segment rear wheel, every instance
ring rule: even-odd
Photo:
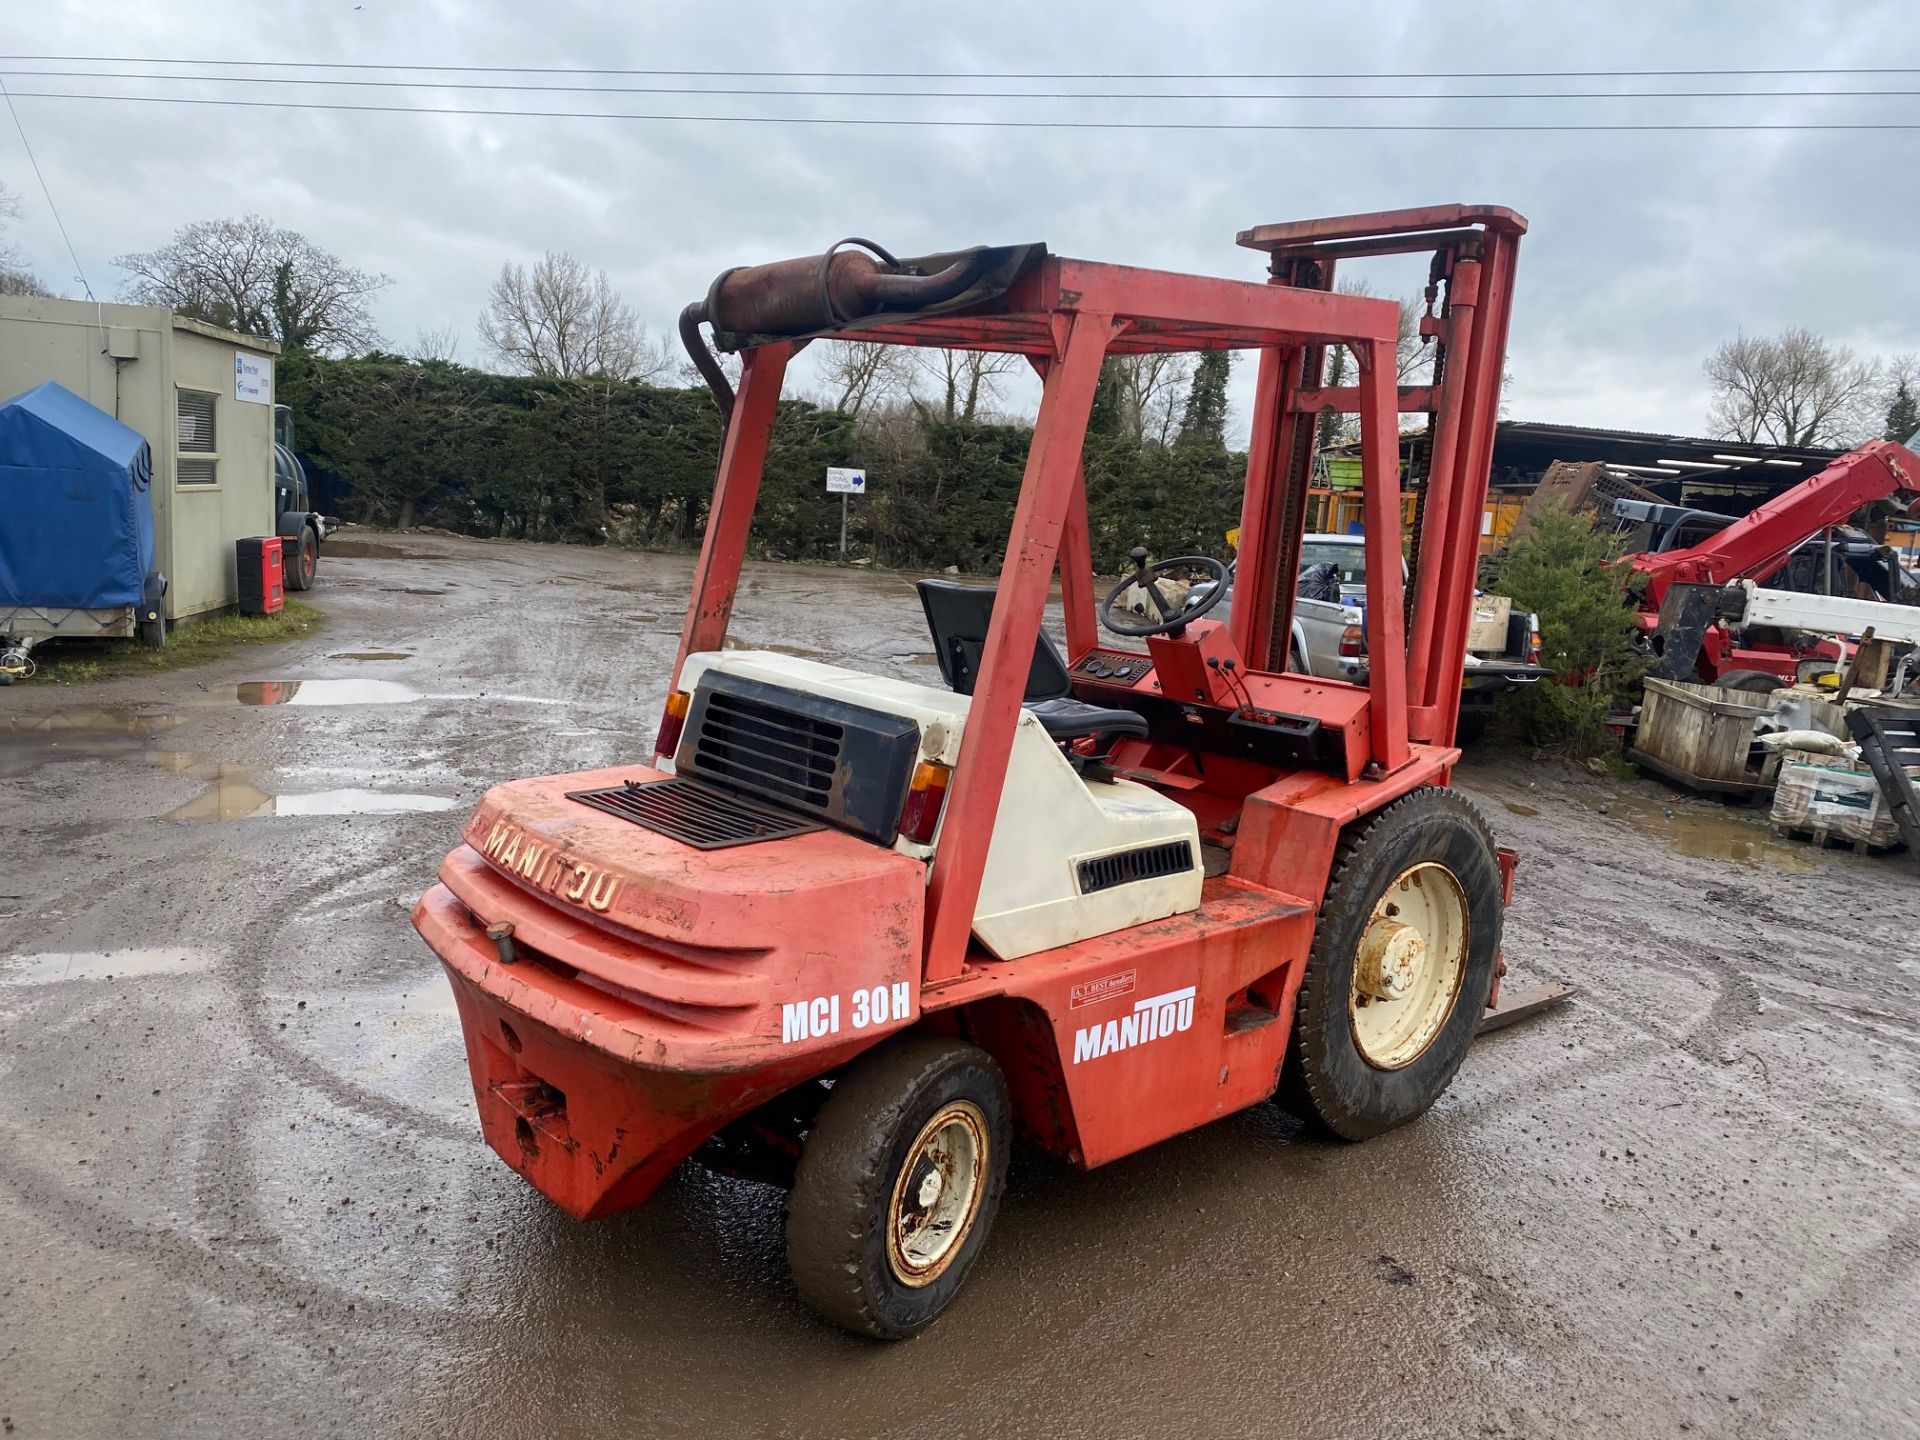
[[[1448,1087],[1474,1037],[1493,979],[1502,925],[1501,882],[1495,848],[1484,822],[1470,804],[1450,791],[1423,787],[1360,822],[1341,840],[1296,1007],[1280,1098],[1283,1104],[1337,1136],[1357,1141],[1384,1132],[1424,1113]]]
[[[1463,709],[1457,717],[1455,744],[1463,748],[1477,743],[1484,738],[1491,718],[1490,711],[1485,709]]]
[[[803,1299],[824,1318],[857,1333],[885,1339],[907,1338],[932,1323],[956,1297],[984,1243],[1003,1191],[1012,1123],[1006,1085],[993,1058],[974,1046],[933,1036],[915,1035],[896,1040],[860,1060],[834,1084],[801,1153],[789,1205],[787,1240],[790,1268]]]
[[[287,590],[303,592],[309,590],[313,585],[317,571],[318,549],[318,537],[311,524],[302,527],[296,546],[288,548],[285,552],[284,578]]]
[[[1713,683],[1722,687],[1751,693],[1770,693],[1785,686],[1787,682],[1781,677],[1768,672],[1750,669],[1737,669],[1722,673]]]

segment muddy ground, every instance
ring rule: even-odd
[[[778,1192],[685,1169],[641,1213],[587,1227],[568,1221],[480,1143],[447,986],[406,918],[474,799],[499,779],[641,759],[649,752],[690,560],[425,537],[354,537],[324,560],[319,636],[156,679],[0,690],[0,917],[0,1415],[16,1437],[780,1435],[1893,1436],[1920,1434],[1920,887],[1906,862],[1813,851],[1719,806],[1501,755],[1473,761],[1458,778],[1524,860],[1507,934],[1517,979],[1566,978],[1585,993],[1554,1016],[1486,1039],[1429,1118],[1359,1148],[1309,1141],[1264,1107],[1088,1175],[1023,1154],[987,1255],[958,1307],[925,1338],[887,1348],[818,1325],[788,1287]],[[750,571],[735,624],[740,638],[926,679],[930,654],[908,577],[764,566]]]

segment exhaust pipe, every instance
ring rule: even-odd
[[[708,323],[719,337],[781,337],[810,335],[883,313],[917,313],[952,302],[978,284],[1008,252],[983,246],[954,255],[902,261],[874,242],[855,236],[835,242],[824,254],[724,271],[715,279],[705,298],[686,306],[679,319],[679,335],[691,361],[708,384],[724,417],[730,417],[734,394],[731,385],[699,328]],[[928,268],[926,261],[943,262],[937,270]]]

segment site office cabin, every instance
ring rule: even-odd
[[[1070,260],[1029,244],[900,260],[860,240],[803,259],[728,271],[682,318],[682,332],[728,417],[716,488],[653,763],[511,782],[486,795],[414,918],[452,980],[485,1137],[506,1162],[573,1216],[593,1219],[639,1204],[688,1156],[789,1184],[789,1256],[799,1293],[828,1320],[876,1337],[912,1335],[950,1304],[978,1256],[999,1203],[1014,1133],[1089,1168],[1276,1095],[1334,1134],[1360,1140],[1416,1117],[1447,1087],[1492,996],[1513,860],[1447,785],[1521,217],[1499,207],[1449,206],[1255,228],[1239,241],[1272,257],[1265,284]],[[945,688],[724,645],[782,377],[797,348],[819,337],[1024,354],[1044,391],[998,586],[920,585]],[[1107,597],[1095,590],[1080,450],[1106,355],[1251,349],[1258,367],[1234,606],[1227,624],[1206,617],[1226,588],[1215,557],[1145,561]],[[1372,664],[1364,687],[1285,673],[1285,650],[1316,418],[1329,409],[1360,417]],[[1333,291],[1341,259],[1397,252],[1430,255],[1431,386],[1395,386],[1396,303]],[[1430,417],[1410,563],[1403,582],[1397,415]],[[1356,386],[1323,389],[1324,356],[1339,344],[1359,360]],[[1040,628],[1055,571],[1064,594],[1065,653]],[[737,395],[707,349],[701,325],[742,359]],[[1146,616],[1112,603],[1128,585],[1153,599]]]

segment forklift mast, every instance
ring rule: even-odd
[[[1238,236],[1239,245],[1269,253],[1272,285],[1329,291],[1340,259],[1426,253],[1432,255],[1419,334],[1434,347],[1431,384],[1397,389],[1398,414],[1424,414],[1428,423],[1408,475],[1367,491],[1368,574],[1385,577],[1400,569],[1383,540],[1399,546],[1401,485],[1418,497],[1407,555],[1404,679],[1409,737],[1443,746],[1453,744],[1485,499],[1509,323],[1518,244],[1527,222],[1510,208],[1488,206],[1440,206],[1253,227]],[[1285,668],[1317,418],[1323,413],[1359,414],[1360,387],[1323,387],[1325,346],[1261,351],[1237,583],[1248,600],[1235,606],[1234,622],[1241,651],[1271,671]],[[1382,416],[1378,433],[1364,434],[1363,445],[1397,457],[1400,437],[1393,416]],[[1386,630],[1398,621],[1369,605],[1368,627]],[[1394,655],[1400,647],[1370,633],[1369,654]]]

